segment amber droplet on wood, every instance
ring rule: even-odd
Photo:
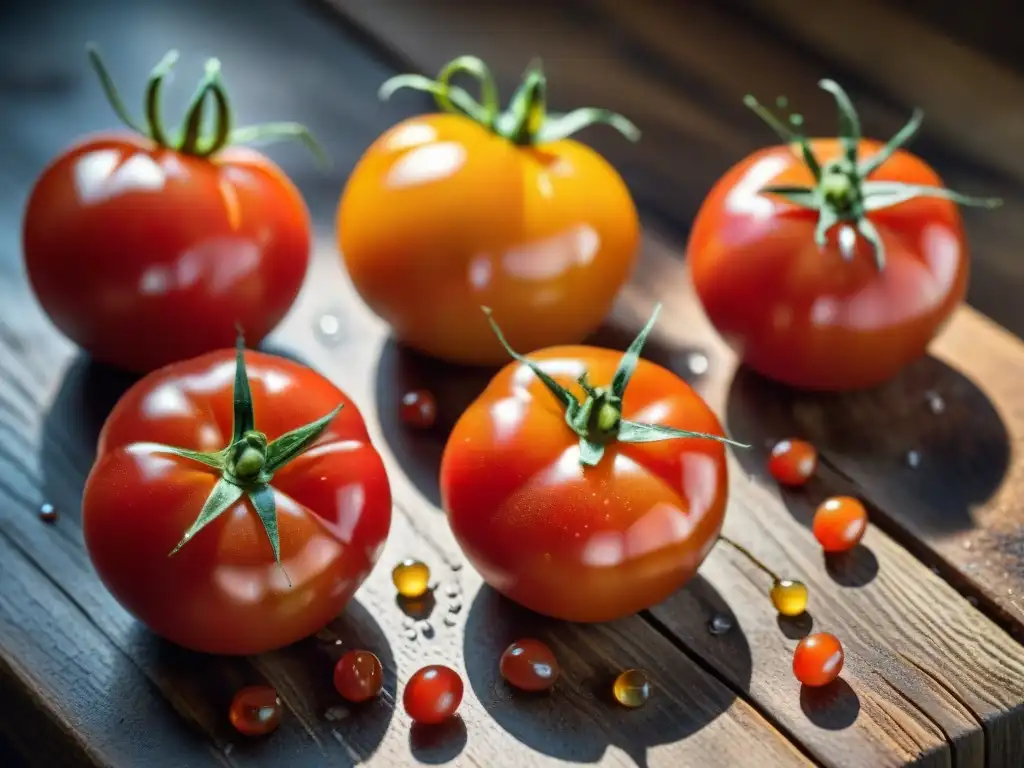
[[[229,715],[232,725],[242,734],[248,736],[258,736],[267,734],[275,730],[280,724],[282,713],[282,703],[275,689],[269,686],[258,685],[240,689],[235,695],[230,706]]]
[[[343,655],[338,661],[334,669],[333,680],[335,688],[342,697],[351,702],[357,703],[366,701],[377,696],[382,689],[384,680],[381,662],[375,654],[364,650],[352,650]]]
[[[550,689],[555,683],[559,674],[559,666],[554,654],[548,645],[536,639],[527,638],[512,643],[502,654],[499,665],[501,675],[510,685],[524,691],[538,692]]]
[[[775,582],[770,591],[770,598],[775,609],[783,616],[794,617],[803,614],[807,609],[809,594],[806,585],[801,582],[786,579]]]
[[[392,580],[398,592],[402,597],[412,599],[419,598],[428,591],[431,572],[429,567],[421,561],[406,559],[399,563],[392,571]]]
[[[646,703],[650,697],[651,691],[649,680],[645,672],[638,669],[631,669],[623,672],[617,677],[613,685],[613,694],[616,700],[622,705],[629,708],[637,708]]]

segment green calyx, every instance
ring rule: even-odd
[[[140,124],[132,116],[121,97],[95,45],[89,43],[87,50],[89,61],[99,79],[109,103],[121,121],[130,129],[149,138],[159,146],[197,157],[210,157],[231,144],[289,139],[298,139],[308,147],[321,166],[329,166],[329,160],[319,144],[304,126],[291,122],[280,122],[233,129],[233,117],[226,89],[221,78],[219,60],[212,58],[206,61],[204,74],[190,102],[180,128],[172,135],[167,132],[162,115],[162,92],[164,83],[180,56],[176,50],[169,51],[150,73],[145,96],[144,123]],[[207,121],[206,114],[212,102],[213,120]]]
[[[639,362],[642,349],[654,325],[661,307],[657,305],[647,323],[624,353],[609,387],[594,387],[589,381],[587,371],[576,380],[587,396],[582,402],[549,375],[536,363],[512,349],[495,321],[489,308],[483,308],[496,335],[508,353],[517,361],[527,366],[564,406],[566,423],[579,437],[580,463],[586,466],[596,466],[605,454],[606,446],[614,442],[627,443],[657,442],[677,438],[700,438],[713,440],[745,448],[750,447],[718,435],[688,431],[665,426],[630,421],[622,418],[622,405],[627,386]]]
[[[175,554],[198,533],[246,495],[262,522],[276,562],[280,566],[280,542],[274,493],[269,484],[275,473],[314,443],[341,409],[340,405],[322,418],[284,434],[269,443],[264,434],[256,429],[252,398],[244,357],[244,341],[239,334],[236,352],[236,368],[234,390],[233,433],[231,443],[221,451],[203,452],[169,446],[159,446],[159,450],[202,464],[220,473],[220,478],[213,488],[196,519],[170,554]]]
[[[581,108],[563,115],[547,112],[547,82],[539,60],[532,63],[526,72],[506,111],[500,111],[498,91],[493,75],[482,60],[473,56],[461,56],[446,64],[435,79],[413,74],[398,75],[385,82],[379,90],[380,99],[387,100],[397,89],[408,88],[432,94],[440,110],[470,118],[495,133],[518,145],[528,146],[542,144],[566,138],[591,125],[603,123],[614,128],[631,141],[639,140],[640,133],[634,124],[621,115],[599,108]],[[459,74],[470,76],[478,81],[481,95],[479,101],[462,88],[450,82]]]
[[[909,121],[877,153],[862,159],[857,156],[862,136],[859,117],[846,92],[832,80],[822,79],[818,86],[832,95],[836,102],[839,119],[839,140],[843,150],[841,156],[824,164],[818,161],[803,130],[803,117],[798,114],[789,114],[788,125],[763,106],[750,94],[743,102],[768,124],[782,139],[800,153],[815,179],[815,186],[777,185],[764,187],[760,192],[777,195],[795,204],[818,212],[815,241],[819,248],[825,248],[829,231],[840,222],[850,224],[871,246],[877,268],[881,271],[885,266],[885,249],[879,233],[867,214],[919,197],[941,198],[963,205],[994,209],[1003,203],[1000,199],[970,197],[942,187],[933,187],[889,181],[870,181],[869,176],[912,140],[920,128],[923,118],[921,110],[915,110]],[[843,246],[840,251],[845,259],[853,259],[854,249]],[[786,98],[780,96],[776,105],[783,110],[787,105]]]

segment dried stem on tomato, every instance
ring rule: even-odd
[[[329,159],[307,128],[298,123],[279,122],[233,129],[233,117],[226,89],[221,78],[219,60],[212,58],[206,61],[204,75],[191,100],[180,128],[174,137],[166,131],[161,109],[163,84],[178,60],[178,52],[174,50],[168,52],[153,69],[149,76],[145,98],[145,124],[139,124],[128,110],[95,46],[89,43],[87,50],[89,60],[99,79],[109,103],[117,116],[128,128],[147,137],[160,146],[196,157],[210,157],[229,145],[253,142],[298,139],[312,152],[318,163],[329,167]],[[213,108],[212,129],[206,130],[206,112],[211,101]]]
[[[647,323],[624,353],[610,385],[606,387],[593,387],[585,371],[577,380],[587,397],[581,402],[568,390],[556,381],[536,363],[512,349],[495,321],[489,308],[483,308],[496,335],[508,353],[517,361],[527,366],[564,406],[567,425],[579,436],[580,463],[587,466],[596,466],[603,456],[607,445],[613,442],[636,443],[656,442],[675,438],[698,438],[709,439],[745,448],[749,446],[718,435],[682,430],[661,425],[629,421],[622,418],[622,404],[627,386],[638,364],[643,346],[652,329],[660,311],[660,303],[655,308]]]
[[[221,451],[205,452],[170,446],[158,446],[162,451],[203,464],[218,471],[221,475],[204,504],[199,515],[170,554],[176,553],[206,526],[246,495],[259,516],[272,549],[276,563],[280,565],[280,542],[274,493],[269,484],[274,474],[316,441],[341,409],[341,405],[316,421],[286,433],[271,441],[257,429],[252,397],[244,356],[244,341],[240,333],[237,342],[233,426],[231,443]]]
[[[881,271],[885,266],[885,249],[877,230],[866,214],[919,197],[941,198],[963,205],[993,209],[1003,203],[1000,199],[970,197],[945,188],[909,184],[893,181],[871,181],[868,177],[915,136],[923,120],[923,111],[916,109],[907,123],[877,153],[862,159],[858,156],[862,135],[859,117],[846,92],[834,80],[822,79],[818,86],[832,95],[837,104],[839,123],[838,139],[844,150],[839,157],[823,165],[819,163],[803,130],[803,117],[798,114],[789,114],[788,125],[748,94],[743,101],[801,156],[814,177],[815,186],[787,185],[770,185],[761,189],[761,193],[777,195],[798,206],[816,211],[819,217],[815,233],[815,243],[824,249],[829,231],[840,222],[849,222],[871,246],[877,268]],[[784,97],[777,102],[780,109],[787,105]],[[844,257],[852,259],[852,253],[843,250]]]
[[[435,79],[415,74],[398,75],[385,82],[378,91],[380,98],[386,100],[398,89],[409,88],[431,94],[442,111],[464,116],[518,145],[530,146],[564,139],[591,125],[605,124],[614,128],[631,141],[639,140],[640,133],[634,124],[619,114],[600,108],[581,108],[565,114],[554,114],[547,111],[547,82],[539,60],[535,60],[525,72],[520,86],[514,94],[506,111],[501,111],[496,83],[487,65],[479,57],[461,56],[446,64]],[[479,101],[462,88],[451,83],[452,79],[459,74],[475,78],[481,87]]]

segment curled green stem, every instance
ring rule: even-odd
[[[506,111],[501,112],[494,78],[486,64],[476,56],[460,56],[444,66],[435,80],[416,74],[404,74],[391,78],[380,87],[380,99],[388,99],[398,90],[406,88],[431,94],[442,111],[467,117],[514,143],[523,146],[544,144],[567,138],[592,125],[605,124],[615,129],[631,141],[637,141],[641,134],[634,124],[624,117],[604,109],[583,108],[564,114],[548,113],[546,100],[547,82],[539,59],[532,62]],[[469,76],[479,83],[481,101],[451,81],[457,75]]]
[[[90,43],[86,48],[89,61],[114,112],[126,127],[149,138],[157,145],[196,157],[211,157],[230,145],[255,140],[297,139],[307,146],[321,165],[329,165],[326,154],[307,129],[297,123],[275,123],[232,130],[233,115],[229,98],[220,74],[220,63],[216,58],[206,61],[204,74],[188,107],[179,131],[171,133],[166,128],[162,113],[163,86],[178,60],[177,50],[169,51],[151,71],[145,92],[144,123],[139,123],[127,108],[96,46]],[[206,111],[212,106],[213,120],[206,121]]]

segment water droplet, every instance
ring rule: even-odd
[[[691,351],[685,355],[684,362],[687,370],[695,376],[701,376],[708,372],[709,366],[709,359],[705,353],[698,351]]]
[[[930,567],[930,569],[933,574],[938,575],[940,574],[939,568],[935,566]]]
[[[343,641],[339,638],[334,641],[334,644],[339,646],[343,644]]]
[[[728,616],[719,614],[712,617],[707,624],[708,632],[713,635],[721,635],[726,633],[733,628],[733,622]]]
[[[340,339],[342,335],[342,324],[338,316],[330,313],[325,313],[318,318],[316,325],[316,329],[318,334],[322,340],[328,343],[337,343]]]
[[[453,572],[457,572],[461,570],[464,565],[460,562],[454,562],[450,564],[450,568]]]
[[[395,566],[392,572],[392,580],[398,592],[402,597],[413,599],[421,597],[430,590],[430,578],[431,574],[429,566],[420,561],[412,559],[405,559]]]
[[[443,623],[449,627],[453,627],[457,625],[457,620],[455,616],[450,613],[444,617]]]
[[[412,629],[415,625],[415,620],[409,616],[404,616],[401,623],[403,629]]]
[[[980,604],[977,598],[973,596],[967,596],[967,601],[971,606],[976,607]]]
[[[427,639],[432,639],[435,635],[435,630],[432,624],[426,621],[420,621],[417,625],[420,634]]]
[[[646,674],[642,670],[632,669],[623,672],[617,677],[613,685],[613,695],[620,704],[629,708],[641,707],[649,698],[651,693],[650,684]]]
[[[349,711],[344,707],[338,706],[334,706],[327,709],[324,713],[324,717],[327,721],[336,722],[344,719],[349,716]]]
[[[449,584],[444,593],[449,597],[457,597],[460,593],[460,587],[456,584]]]
[[[926,401],[929,409],[932,413],[937,415],[943,413],[945,410],[946,405],[944,400],[939,393],[933,390],[929,390],[925,395]]]
[[[915,468],[919,467],[921,460],[920,452],[916,450],[911,450],[906,453],[905,460],[907,465],[911,468]]]
[[[461,600],[453,600],[448,606],[448,613],[452,614],[456,614],[461,611],[463,606]]]
[[[418,633],[415,628],[410,628],[405,631],[404,635],[406,639],[411,640],[416,640],[418,637]]]
[[[38,513],[39,517],[43,522],[52,523],[56,522],[58,518],[58,512],[54,505],[47,503],[43,503],[39,508]]]

